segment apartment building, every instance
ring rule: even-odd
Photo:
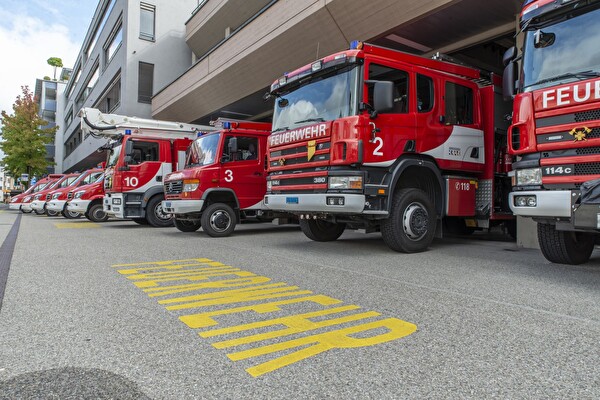
[[[63,68],[58,80],[46,77],[43,79],[36,79],[36,82],[34,94],[37,101],[39,115],[48,123],[41,128],[54,128],[57,124],[57,117],[59,122],[63,110],[58,107],[59,98],[63,95],[68,79],[72,71],[68,68]],[[55,161],[56,159],[56,144],[45,144],[46,152],[46,160],[53,165],[47,167],[47,173],[54,173],[56,169]]]
[[[403,0],[271,0],[203,0],[186,22],[185,40],[194,55],[194,65],[167,87],[155,94],[152,103],[153,118],[205,124],[219,116],[257,120],[270,119],[272,103],[261,100],[271,83],[283,74],[331,53],[347,49],[351,40],[359,40],[416,54],[430,56],[437,52],[448,54],[462,62],[494,72],[502,72],[501,60],[504,51],[513,44],[522,0],[435,0],[425,1]]]
[[[83,107],[93,107],[109,113],[151,118],[151,102],[153,94],[169,84],[190,67],[193,55],[185,42],[185,23],[198,4],[198,0],[99,0],[97,7],[73,69],[71,77],[58,104],[62,117],[55,122],[60,126],[56,141],[57,172],[67,172],[89,168],[104,160],[105,155],[96,151],[106,140],[83,136],[79,124],[78,112]]]

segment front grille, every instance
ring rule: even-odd
[[[170,182],[165,182],[164,187],[165,193],[168,195],[176,194],[180,194],[182,192],[183,188],[183,181],[168,181]]]
[[[574,114],[574,118],[575,122],[583,122],[593,120],[599,120],[600,118],[600,109],[596,109],[594,110],[590,110],[582,112],[579,112]]]
[[[589,155],[600,154],[600,147],[589,147],[585,148],[580,148],[576,149],[576,154],[579,155]]]
[[[600,174],[600,163],[596,163],[590,162],[591,163],[587,163],[575,164],[575,175],[595,175]]]

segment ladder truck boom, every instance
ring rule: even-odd
[[[93,108],[82,108],[79,114],[81,118],[81,128],[84,135],[90,135],[97,137],[114,138],[126,134],[149,136],[165,138],[187,138],[192,139],[198,136],[198,133],[215,130],[213,126],[197,125],[177,122],[157,120],[113,114],[102,113],[100,110]]]

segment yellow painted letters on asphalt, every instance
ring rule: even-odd
[[[341,303],[343,301],[323,295],[308,296],[252,305],[212,311],[182,316],[178,318],[191,328],[195,329],[213,326],[219,324],[212,318],[221,315],[227,315],[241,312],[252,311],[260,314],[272,312],[281,311],[280,306],[284,305],[295,304],[303,302],[313,302],[319,305],[327,306]]]

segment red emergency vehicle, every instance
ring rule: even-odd
[[[266,148],[267,138],[270,134],[271,124],[245,121],[228,121],[218,120],[215,125],[219,131],[208,133],[196,139],[189,148],[185,168],[168,175],[164,181],[165,199],[161,208],[166,212],[175,216],[175,227],[184,232],[192,232],[201,228],[209,235],[215,237],[227,236],[233,232],[237,223],[249,218],[268,218],[271,213],[264,208],[263,199],[266,189]]]
[[[503,101],[499,87],[501,79],[473,68],[439,60],[426,58],[354,41],[349,50],[330,55],[285,75],[271,85],[271,94],[275,99],[272,133],[268,143],[269,173],[264,203],[269,209],[293,213],[299,216],[301,229],[308,238],[318,241],[336,240],[347,228],[369,232],[381,232],[384,242],[395,251],[418,252],[427,249],[436,234],[442,236],[442,218],[465,232],[506,222],[514,228],[514,221],[507,202],[510,180],[507,175],[511,165],[504,155],[508,122],[502,117],[510,112],[511,104]]]
[[[163,190],[163,180],[166,175],[184,166],[186,148],[201,132],[214,129],[208,126],[202,126],[173,122],[138,118],[112,114],[103,114],[98,109],[85,108],[80,111],[82,131],[98,137],[106,137],[111,141],[101,148],[109,151],[106,166],[104,182],[105,195],[103,201],[103,211],[112,216],[122,219],[130,219],[141,224],[148,224],[155,227],[173,226],[173,217],[162,210]]]
[[[514,98],[514,108],[508,141],[510,153],[519,157],[513,166],[515,172],[513,190],[510,196],[510,206],[516,215],[533,218],[537,223],[538,242],[545,258],[555,263],[580,264],[589,259],[600,234],[600,216],[598,195],[600,172],[600,53],[597,46],[600,35],[600,1],[594,0],[528,0],[524,3],[520,20],[522,43],[522,54],[513,48],[506,52],[504,59],[506,66],[504,78],[506,96]]]
[[[51,197],[53,192],[58,189],[65,188],[72,184],[80,175],[80,173],[72,173],[70,174],[65,174],[60,178],[52,185],[39,192],[33,196],[33,200],[31,202],[31,207],[34,213],[38,215],[42,215],[55,216],[59,213],[56,211],[47,210],[47,204]]]
[[[109,215],[103,211],[104,185],[104,174],[101,174],[95,182],[82,186],[70,191],[67,196],[68,198],[66,206],[67,212],[78,213],[83,215],[92,222],[104,222],[109,219]]]
[[[31,186],[24,192],[20,194],[13,197],[12,198],[9,204],[9,209],[14,210],[21,210],[21,206],[25,198],[31,198],[33,194],[39,191],[44,189],[51,181],[57,179],[63,175],[60,174],[51,174],[47,176],[38,180],[35,184]],[[31,209],[22,212],[30,213]]]
[[[70,211],[66,209],[66,204],[68,200],[68,193],[78,188],[79,187],[96,181],[103,173],[103,169],[91,169],[83,172],[69,185],[55,190],[49,194],[50,198],[46,204],[46,208],[47,212],[53,212],[60,213],[66,218],[70,219],[79,218],[82,214]]]

